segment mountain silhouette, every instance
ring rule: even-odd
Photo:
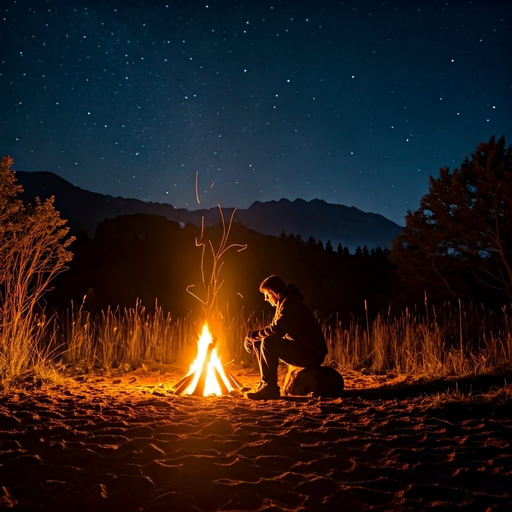
[[[311,237],[324,243],[330,240],[335,249],[339,243],[353,252],[357,247],[377,248],[388,248],[392,240],[401,232],[402,227],[380,214],[364,212],[355,207],[333,204],[317,199],[309,201],[282,199],[278,201],[254,202],[248,209],[237,209],[234,220],[250,229],[267,235],[278,236],[282,233],[300,235],[305,241]],[[214,225],[220,222],[220,216],[218,208],[191,210],[175,208],[171,204],[146,202],[135,199],[109,196],[81,189],[51,172],[30,172],[16,171],[16,177],[24,189],[24,198],[30,202],[37,196],[44,200],[51,195],[55,196],[55,207],[67,221],[73,233],[84,231],[91,237],[95,234],[96,228],[103,220],[125,215],[140,214],[160,215],[183,225],[188,223],[200,227],[203,216],[205,225]],[[230,218],[233,208],[222,208],[226,221]]]

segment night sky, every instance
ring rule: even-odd
[[[191,209],[216,206],[247,208],[256,200],[315,198],[379,213],[403,225],[407,209],[416,210],[428,188],[428,178],[444,166],[456,167],[484,140],[504,134],[508,143],[512,142],[512,2],[508,0],[271,1],[71,0],[0,0],[0,153],[13,156],[15,171],[51,171],[82,188],[106,194],[170,204]],[[200,206],[196,201],[196,171],[198,175]]]

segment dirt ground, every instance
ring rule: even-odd
[[[455,385],[453,381],[413,382],[388,376],[367,376],[353,372],[344,372],[346,390],[342,398],[285,397],[276,401],[254,402],[241,395],[203,398],[175,395],[170,388],[186,373],[182,367],[154,367],[108,375],[92,374],[77,376],[64,385],[49,384],[0,394],[0,509],[66,511],[113,511],[310,510],[314,511],[347,510],[450,510],[507,511],[512,509],[512,420],[508,406],[468,404],[436,405],[435,394]],[[249,387],[256,385],[259,378],[252,369],[232,368],[232,374]],[[458,389],[466,385],[473,390],[503,383],[503,376],[493,381],[483,379],[457,383]]]

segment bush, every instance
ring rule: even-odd
[[[16,182],[15,173],[11,168],[12,158],[4,156],[0,162],[0,379],[4,384],[29,369],[36,368],[47,359],[49,355],[39,343],[44,334],[47,323],[41,301],[44,294],[49,288],[52,280],[66,268],[66,263],[72,259],[72,253],[67,249],[74,239],[68,235],[69,228],[65,227],[66,222],[54,208],[54,196],[42,202],[37,197],[34,204],[26,204],[18,197],[23,191],[21,186]]]

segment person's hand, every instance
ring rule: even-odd
[[[250,354],[252,354],[254,350],[253,341],[247,337],[246,337],[244,341],[244,347],[246,351]]]

